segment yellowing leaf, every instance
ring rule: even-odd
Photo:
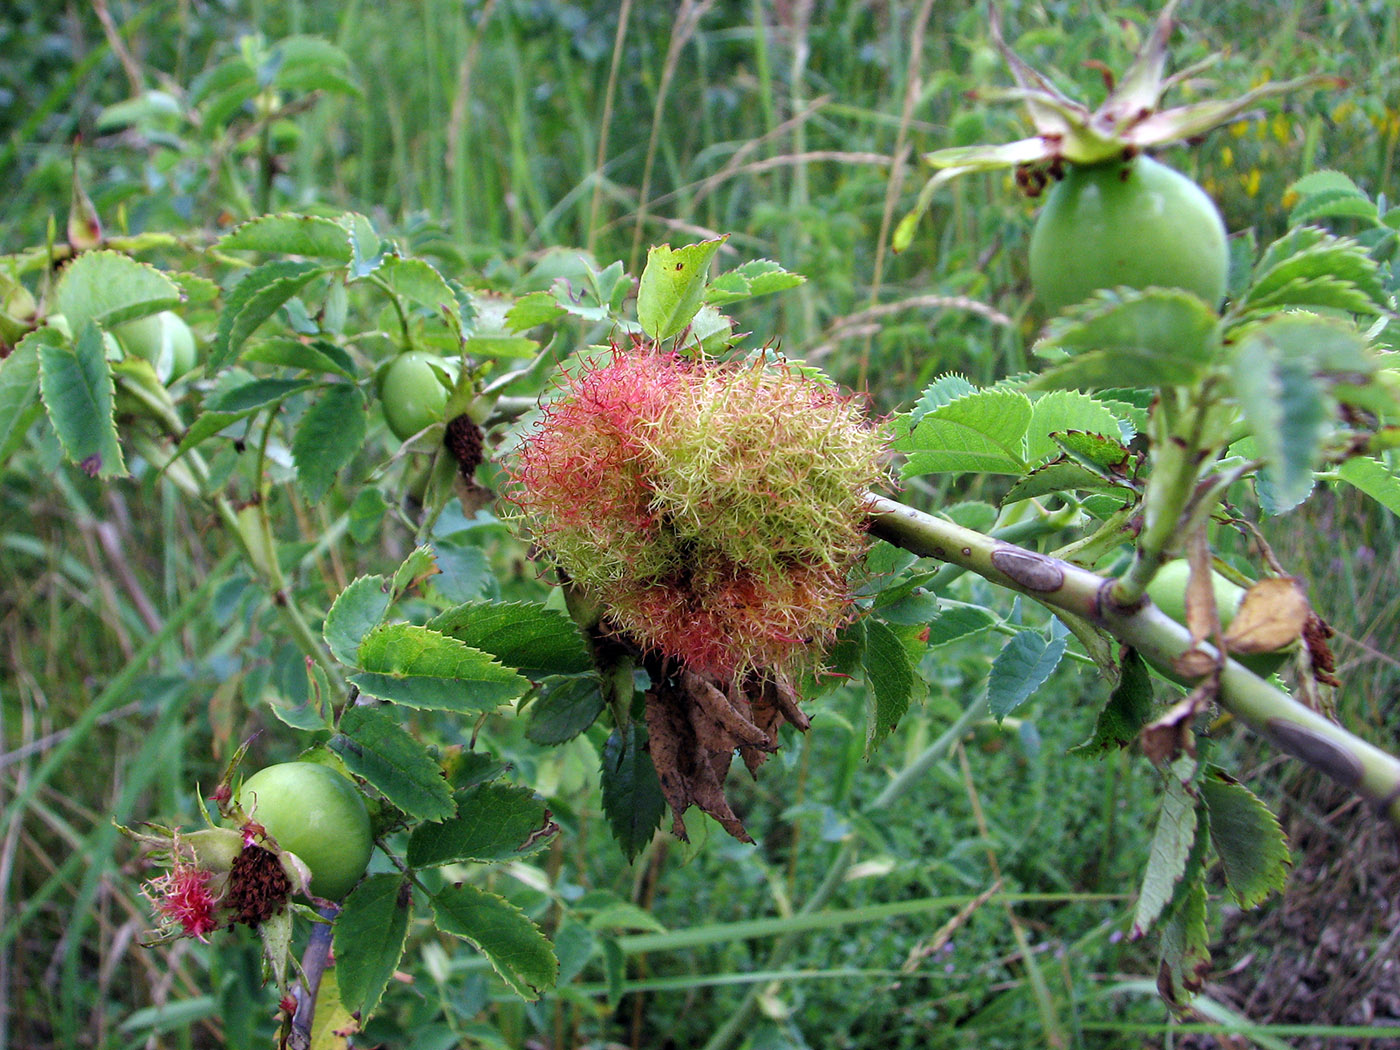
[[[359,1032],[359,1024],[341,1002],[335,970],[328,970],[323,974],[318,990],[311,1032],[310,1050],[349,1050],[350,1044],[349,1037]]]

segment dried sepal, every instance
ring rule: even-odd
[[[189,831],[146,823],[140,831],[118,825],[119,830],[142,846],[144,863],[162,869],[142,886],[142,893],[150,903],[157,924],[141,942],[148,946],[187,936],[206,941],[212,932],[240,923],[256,927],[283,913],[294,895],[309,895],[310,871],[301,859],[279,847],[254,820],[245,819],[239,828],[212,826]]]

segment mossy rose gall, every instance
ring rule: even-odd
[[[568,577],[606,609],[606,625],[648,650],[680,661],[693,670],[730,679],[752,672],[787,677],[809,665],[851,615],[848,575],[865,550],[866,491],[881,478],[885,437],[856,399],[789,365],[696,361],[643,346],[620,350],[576,375],[564,396],[544,406],[542,418],[511,463],[511,497],[536,542],[550,554]]]

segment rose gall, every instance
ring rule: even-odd
[[[572,376],[563,396],[547,404],[510,465],[510,496],[538,546],[548,552],[572,581],[606,609],[608,626],[646,649],[702,673],[733,681],[753,672],[788,679],[813,666],[821,649],[851,617],[850,573],[868,546],[864,524],[868,488],[881,478],[885,436],[864,414],[859,401],[788,365],[697,361],[645,347],[614,348],[611,356]]]

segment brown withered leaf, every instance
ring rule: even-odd
[[[728,771],[728,759],[732,758],[731,752],[718,770],[713,755],[698,756],[690,784],[692,800],[704,812],[713,817],[733,838],[746,843],[753,843],[742,822],[734,812],[724,792],[723,781]]]
[[[1139,734],[1139,744],[1144,755],[1155,764],[1161,765],[1172,761],[1183,752],[1195,757],[1195,736],[1193,726],[1194,718],[1212,702],[1217,686],[1213,678],[1199,686],[1165,712],[1162,716],[1142,728]]]
[[[1292,644],[1302,636],[1311,611],[1302,583],[1295,577],[1268,577],[1257,582],[1249,588],[1225,637],[1229,652],[1247,654],[1272,652]]]
[[[682,816],[691,803],[690,789],[681,765],[690,763],[696,745],[694,732],[684,714],[676,709],[667,689],[655,688],[646,695],[645,719],[648,731],[648,750],[657,774],[662,793],[673,812],[673,833],[684,842],[688,840]]]
[[[787,721],[800,731],[805,733],[810,727],[811,723],[809,718],[799,707],[799,698],[792,688],[780,681],[765,681],[762,685],[762,694],[767,701],[774,704]]]
[[[1336,633],[1327,623],[1314,613],[1309,616],[1303,632],[1304,643],[1307,649],[1313,676],[1320,683],[1337,688],[1342,684],[1335,674],[1336,668],[1334,655],[1327,640]]]
[[[781,725],[789,721],[805,730],[811,722],[797,707],[797,696],[785,685],[751,675],[734,683],[671,666],[657,665],[647,669],[653,673],[653,686],[646,695],[646,717],[650,753],[664,796],[673,813],[673,834],[688,842],[684,814],[693,804],[715,819],[732,836],[747,843],[752,841],[723,789],[736,749],[752,774],[777,747]]]
[[[733,688],[727,693],[693,672],[685,671],[681,677],[682,690],[692,702],[692,706],[700,709],[722,729],[732,742],[726,747],[716,745],[715,750],[731,750],[740,746],[769,747],[767,736],[740,707],[750,708],[749,701]]]
[[[1217,658],[1201,649],[1193,647],[1177,655],[1172,661],[1172,666],[1176,673],[1185,678],[1194,679],[1203,677],[1213,672],[1218,667],[1219,662]]]
[[[1203,528],[1195,533],[1189,546],[1188,557],[1190,568],[1185,596],[1186,625],[1191,635],[1191,649],[1195,649],[1202,640],[1215,637],[1220,623],[1212,577],[1213,571],[1211,556]]]
[[[777,748],[778,730],[785,720],[781,711],[769,701],[766,689],[754,697],[751,703],[752,720],[765,734],[768,746],[762,749],[751,746],[740,746],[739,753],[751,775],[756,778],[758,769]]]

